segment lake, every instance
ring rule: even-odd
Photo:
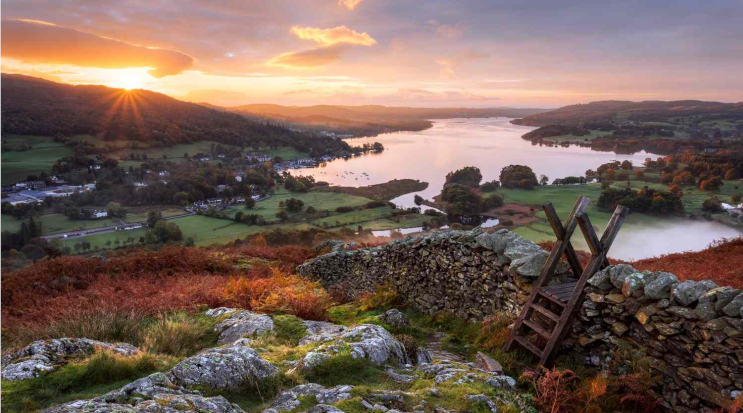
[[[530,166],[537,175],[546,174],[552,180],[556,178],[584,175],[586,170],[595,169],[601,164],[614,160],[629,160],[640,166],[646,158],[659,156],[644,151],[630,155],[595,151],[589,148],[576,146],[564,147],[557,146],[553,147],[534,145],[520,136],[536,128],[511,124],[507,118],[481,118],[477,119],[451,119],[435,120],[432,128],[419,132],[405,132],[348,140],[351,145],[380,142],[386,150],[378,154],[369,154],[345,160],[341,159],[330,162],[321,167],[293,170],[293,174],[312,175],[317,180],[343,186],[363,186],[387,182],[393,179],[409,178],[429,182],[429,187],[424,191],[404,195],[392,201],[402,207],[414,207],[413,198],[416,194],[429,200],[440,193],[447,173],[466,166],[476,166],[482,171],[483,181],[498,179],[501,169],[507,165],[520,164]],[[672,242],[664,242],[653,248],[631,248],[632,245],[647,244],[648,233],[639,234],[621,233],[615,248],[610,255],[616,258],[643,258],[664,253],[701,249],[715,239],[740,235],[740,231],[715,223],[704,223],[703,229],[696,224],[686,230],[700,228],[689,237],[678,238],[678,227],[692,221],[684,220],[677,224],[664,224],[652,229],[654,238],[674,237]]]

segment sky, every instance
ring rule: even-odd
[[[437,107],[554,107],[600,100],[671,100],[692,99],[731,102],[743,101],[743,0],[655,0],[619,1],[569,0],[147,0],[2,0],[2,72],[24,74],[72,84],[102,84],[113,87],[150,89],[184,100],[227,106],[255,103],[294,105],[332,104]]]

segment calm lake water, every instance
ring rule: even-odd
[[[317,180],[343,186],[363,186],[387,182],[393,179],[409,178],[429,182],[429,188],[416,194],[429,200],[439,194],[448,172],[467,166],[477,166],[483,174],[483,181],[498,179],[501,169],[509,164],[520,164],[530,166],[538,176],[544,174],[553,179],[572,175],[578,176],[607,162],[614,160],[630,160],[636,165],[642,164],[646,158],[658,156],[644,151],[633,155],[622,155],[611,152],[600,152],[581,147],[551,147],[534,145],[520,136],[536,128],[511,124],[507,118],[488,118],[484,119],[452,119],[436,120],[432,128],[419,132],[407,132],[381,135],[373,138],[352,139],[348,141],[352,146],[381,141],[386,150],[379,154],[370,154],[346,160],[341,159],[327,163],[325,167],[294,170],[293,174],[312,175]],[[647,245],[648,234],[638,234],[637,238],[628,233],[618,239],[624,247],[611,254],[617,258],[642,258],[659,254],[704,248],[710,242],[721,237],[731,237],[741,234],[737,230],[715,223],[706,223],[697,231],[695,226],[685,228],[694,236],[677,238],[679,225],[688,225],[689,221],[682,221],[678,224],[662,225],[653,229],[653,238],[675,237],[673,242],[662,242],[660,247],[632,249],[631,245]],[[414,206],[413,193],[396,198],[393,202],[403,207]]]

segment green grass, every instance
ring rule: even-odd
[[[10,141],[8,145],[3,144],[3,147],[17,148],[20,143],[27,139],[34,149],[23,151],[10,150],[12,151],[2,151],[2,171],[0,179],[3,185],[9,185],[15,182],[25,180],[28,175],[37,175],[42,172],[51,173],[51,167],[58,159],[73,155],[73,149],[55,142],[50,138],[46,138],[38,136],[21,136],[16,135],[2,139]]]
[[[114,225],[118,225],[120,222],[107,218],[92,220],[72,220],[62,214],[56,213],[40,215],[35,221],[41,222],[43,235],[89,229]],[[29,220],[18,220],[8,215],[2,215],[2,230],[18,231],[22,222]]]
[[[267,155],[273,157],[279,156],[285,160],[288,160],[301,158],[305,158],[310,155],[307,153],[300,152],[295,149],[291,147],[281,147],[274,149],[259,149],[255,150],[255,152]]]
[[[215,346],[217,342],[217,335],[214,330],[215,320],[203,314],[190,314],[183,312],[177,312],[158,317],[155,321],[143,328],[141,335],[142,348],[149,352],[182,357],[190,356],[202,349]]]
[[[558,143],[566,141],[572,142],[581,141],[589,141],[595,139],[595,138],[612,134],[614,132],[607,131],[590,130],[588,135],[580,136],[575,136],[571,134],[567,135],[553,136],[545,138],[543,140],[548,140],[553,142]]]
[[[186,213],[182,208],[178,207],[156,206],[158,207],[146,208],[138,208],[134,211],[128,212],[124,220],[129,223],[143,222],[147,220],[149,210],[159,210],[164,218],[175,216],[182,215]]]
[[[299,342],[306,334],[306,328],[303,323],[302,320],[295,316],[289,315],[277,315],[273,317],[274,327],[273,335],[274,333],[276,340],[279,344],[286,344],[294,346],[297,346]]]
[[[130,357],[115,356],[105,352],[99,352],[85,361],[68,364],[53,372],[35,379],[23,381],[2,381],[2,396],[3,412],[22,412],[31,411],[74,400],[87,399],[103,394],[127,384],[132,381],[157,371],[162,371],[172,367],[175,363],[175,359],[147,354]]]
[[[389,217],[393,209],[388,206],[359,210],[316,219],[310,222],[314,225],[325,228],[331,228],[344,226],[361,224],[367,222]]]
[[[245,214],[257,214],[261,216],[269,222],[277,222],[276,213],[280,211],[279,203],[290,198],[295,198],[304,202],[304,208],[311,206],[318,211],[328,210],[333,211],[340,206],[346,206],[355,207],[363,205],[372,201],[366,198],[337,193],[323,192],[292,193],[281,187],[269,198],[263,201],[257,203],[253,209],[248,209],[243,205],[237,205],[225,211],[229,216],[233,216],[236,212],[241,211]],[[290,216],[297,216],[297,213],[290,213]]]

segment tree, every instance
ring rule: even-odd
[[[441,197],[448,204],[447,211],[449,213],[456,216],[477,214],[483,211],[483,199],[477,194],[473,192],[466,186],[459,184],[451,184],[446,186],[442,192]]]
[[[499,179],[503,187],[508,188],[512,188],[531,189],[539,184],[535,174],[532,169],[527,166],[521,165],[510,165],[505,167],[501,170]]]
[[[548,184],[549,180],[548,176],[547,176],[543,174],[541,176],[540,174],[539,183],[540,185],[544,186]]]
[[[724,176],[724,179],[729,180],[739,179],[738,178],[738,174],[735,169],[732,168],[727,170]]]
[[[285,206],[288,211],[293,212],[300,212],[304,206],[304,202],[299,199],[294,198],[290,198],[285,202]]]
[[[126,216],[126,212],[124,208],[119,203],[113,202],[109,202],[106,207],[109,217],[116,217],[123,218]]]
[[[239,211],[235,213],[234,217],[234,221],[237,222],[242,222],[243,218],[244,215],[242,211]]]
[[[80,243],[75,243],[74,246],[75,251],[78,253],[79,253],[82,247],[82,244]]]
[[[306,213],[311,214],[313,214],[317,212],[316,208],[312,207],[313,206],[308,206],[306,209]]]
[[[415,196],[414,194],[414,201],[415,205],[421,205],[423,203],[424,199],[420,196],[416,194]]]
[[[154,228],[157,222],[164,219],[163,218],[161,211],[157,210],[150,210],[149,212],[148,210],[147,224],[150,228]]]
[[[629,171],[629,170],[633,170],[633,166],[631,161],[627,160],[626,160],[621,163],[621,169]]]
[[[681,187],[677,185],[674,184],[669,187],[669,192],[677,196],[681,196],[683,195],[683,191]]]
[[[252,197],[248,196],[249,197],[246,197],[245,205],[247,209],[252,209],[254,208],[256,203],[254,199]]]
[[[482,175],[479,168],[472,166],[468,166],[461,169],[451,172],[447,174],[445,184],[460,184],[472,187],[478,187],[482,179]]]
[[[709,198],[704,201],[702,205],[702,210],[712,213],[723,212],[724,208],[722,206],[722,202],[716,197],[712,197],[714,198]]]
[[[183,191],[179,191],[181,192],[176,192],[173,196],[173,202],[179,205],[185,205],[188,203],[189,197],[188,193]]]
[[[289,216],[287,212],[282,210],[282,211],[277,212],[275,216],[282,222],[286,222],[289,220]]]
[[[493,192],[499,189],[500,187],[500,182],[496,180],[494,180],[481,184],[480,189],[484,192]]]
[[[607,179],[612,180],[614,180],[616,177],[616,171],[617,170],[610,168],[605,171],[606,173]]]
[[[735,194],[731,196],[731,201],[736,205],[741,203],[742,194]]]
[[[644,181],[646,177],[644,171],[640,170],[635,170],[634,173],[636,177],[638,180],[642,180]]]

